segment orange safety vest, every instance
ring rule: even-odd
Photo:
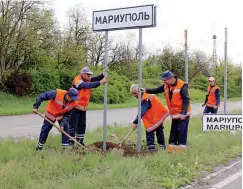
[[[145,93],[143,93],[142,98],[142,100],[150,99],[151,103],[151,107],[145,114],[142,118],[143,123],[145,128],[147,131],[148,132],[150,132],[154,130],[160,126],[165,120],[169,115],[168,111],[164,105],[162,104],[157,96],[152,94],[152,95]]]
[[[75,101],[71,102],[67,104],[64,104],[64,97],[67,92],[66,90],[57,89],[56,92],[57,90],[56,96],[54,100],[49,100],[45,110],[45,116],[48,118],[53,121],[56,120],[58,121],[62,119],[64,114],[68,112],[74,107],[76,106],[76,105]]]
[[[177,84],[176,86],[172,86],[165,84],[164,87],[164,93],[166,100],[169,111],[171,115],[172,119],[177,119],[179,118],[182,111],[183,101],[180,92],[185,83],[185,82],[181,81],[183,80],[177,79]],[[186,116],[189,116],[191,113],[191,105],[189,104]],[[172,94],[172,98],[170,101],[169,94],[170,90],[172,91],[173,95]]]
[[[221,89],[219,87],[215,85],[216,86],[212,87],[208,86],[207,91],[208,99],[206,105],[206,106],[210,107],[214,107],[216,104],[216,97],[215,92],[217,89]]]
[[[91,89],[82,89],[78,91],[78,95],[79,99],[76,103],[78,105],[74,108],[81,110],[86,111],[90,100],[91,93]],[[80,85],[83,81],[80,74],[77,76],[76,76],[73,82],[73,85],[77,86],[76,87]]]

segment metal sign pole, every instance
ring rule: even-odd
[[[106,134],[107,118],[107,97],[108,87],[108,83],[105,83],[104,92],[104,106],[103,123],[103,150],[105,153],[106,149]],[[106,30],[105,33],[105,54],[104,61],[105,65],[104,66],[105,70],[104,72],[106,79],[108,76],[107,70],[108,60],[108,30]]]
[[[188,59],[187,44],[187,30],[185,30],[185,82],[188,83]]]
[[[92,22],[92,31],[105,31],[105,76],[107,77],[108,73],[106,71],[108,64],[108,31],[117,30],[128,29],[132,29],[139,28],[139,81],[138,112],[138,132],[137,147],[137,151],[140,152],[141,148],[141,97],[142,75],[142,28],[156,27],[156,6],[152,4],[147,5],[138,6],[130,7],[126,7],[114,9],[103,10],[93,11]],[[103,128],[103,151],[106,151],[106,137],[107,115],[107,84],[105,84],[104,93],[104,105]]]
[[[227,110],[226,109],[227,105],[226,107],[227,101],[227,28],[225,28],[225,49],[224,60],[225,58],[224,62],[225,60],[224,71],[224,112],[225,114]]]
[[[141,97],[142,75],[142,28],[139,28],[139,76],[138,91],[139,89],[138,94],[138,133],[137,148],[137,152],[140,152],[141,148]]]

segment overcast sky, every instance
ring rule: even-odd
[[[242,2],[239,0],[62,0],[64,1],[57,0],[53,0],[52,6],[59,21],[63,26],[67,21],[66,11],[77,3],[81,3],[86,10],[86,13],[91,23],[92,19],[92,13],[94,10],[98,10],[132,6],[151,4],[157,5],[157,26],[154,28],[149,28],[143,29],[143,43],[150,49],[163,48],[167,43],[173,47],[179,47],[183,48],[184,38],[184,30],[188,29],[188,45],[191,50],[197,49],[202,50],[209,55],[212,55],[213,49],[213,43],[212,36],[217,34],[217,56],[223,58],[224,56],[224,28],[228,27],[228,57],[232,59],[237,63],[243,63],[243,19]],[[109,36],[113,36],[118,39],[121,36],[125,36],[127,32],[134,32],[137,40],[138,38],[138,30],[124,30],[122,31],[115,31],[109,32]]]

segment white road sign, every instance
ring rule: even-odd
[[[144,5],[142,6],[130,7],[114,9],[95,11],[93,11],[93,19],[92,23],[93,31],[117,30],[124,29],[129,29],[141,27],[154,27],[156,24],[156,10],[154,5]]]
[[[203,131],[236,131],[241,129],[242,131],[242,115],[240,114],[204,114],[203,117],[202,121]]]

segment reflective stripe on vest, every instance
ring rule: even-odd
[[[174,88],[173,93],[178,93],[182,90],[180,89],[175,89]]]
[[[58,121],[62,119],[63,117],[64,116],[55,117],[47,112],[45,112],[45,116],[51,120],[53,121],[56,120]]]
[[[206,106],[208,107],[212,107],[213,108],[217,105],[208,104],[207,102]]]
[[[63,106],[64,105],[63,102],[62,102],[55,98],[55,103],[56,101],[59,105]]]
[[[169,115],[169,113],[166,113],[157,123],[147,129],[147,132],[150,132],[154,130],[160,126]]]
[[[75,107],[76,109],[84,111],[87,111],[88,107],[86,106],[87,107],[83,106],[79,106],[79,105]]]
[[[181,115],[182,114],[172,114],[170,115],[172,119],[179,119]],[[187,112],[186,116],[189,116],[191,113],[192,112]]]

